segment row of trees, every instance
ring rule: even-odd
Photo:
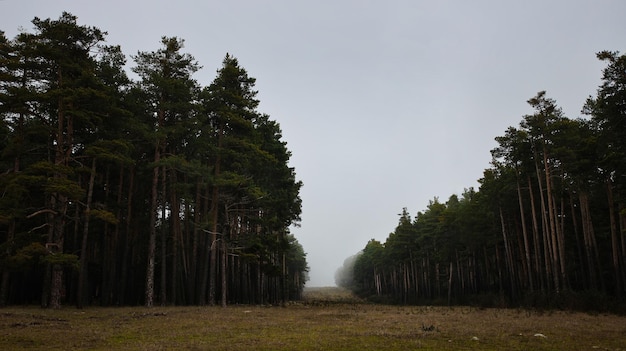
[[[623,301],[626,295],[626,57],[616,52],[601,52],[596,56],[607,63],[597,96],[588,98],[582,110],[588,119],[571,119],[564,116],[559,106],[542,91],[528,101],[534,113],[524,116],[518,127],[510,127],[503,136],[497,137],[498,146],[492,151],[493,161],[479,181],[479,190],[469,189],[459,196],[453,194],[444,204],[436,198],[412,220],[405,208],[395,230],[384,243],[374,240],[369,241],[362,252],[351,258],[337,271],[337,283],[350,288],[363,295],[384,298],[403,303],[433,302],[467,303],[479,296],[495,297],[505,303],[538,303],[547,297],[580,296],[608,296]]]
[[[301,211],[300,184],[288,163],[290,156],[278,123],[257,111],[255,80],[228,54],[212,83],[204,88],[192,77],[201,68],[191,55],[183,52],[183,39],[163,36],[159,50],[133,55],[136,81],[129,79],[124,68],[127,61],[119,46],[104,45],[106,33],[96,28],[77,24],[77,17],[65,12],[58,20],[34,18],[34,33],[24,32],[10,40],[0,31],[0,189],[0,304],[41,302],[42,306],[58,308],[63,301],[81,306],[95,302],[102,305],[155,304],[277,303],[300,295],[308,269],[303,249],[287,228],[298,222]]]

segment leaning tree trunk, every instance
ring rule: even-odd
[[[552,276],[553,268],[552,261],[550,258],[551,248],[550,233],[547,215],[546,202],[545,198],[544,193],[542,178],[539,165],[537,159],[538,156],[535,150],[535,168],[537,176],[537,181],[539,189],[540,199],[540,205],[542,224],[542,233],[544,260],[546,289],[550,290],[550,284]]]
[[[539,281],[541,291],[545,293],[545,283],[541,261],[541,250],[539,232],[536,209],[533,191],[532,182],[529,174],[527,178],[528,184],[529,196],[531,207],[531,214],[533,229],[534,258],[534,271]]]
[[[528,237],[528,233],[526,225],[525,214],[520,183],[517,180],[517,188],[518,200],[520,208],[520,211],[522,230],[524,245],[524,251],[526,259],[526,264],[527,276],[530,286],[530,290],[534,291],[533,277],[532,273],[531,262],[530,247]]]
[[[604,281],[598,274],[600,270],[600,262],[598,249],[589,206],[588,194],[584,191],[580,191],[579,198],[583,233],[585,240],[585,250],[589,268],[589,273],[590,285],[594,290],[599,288],[603,291],[605,290],[604,285]]]
[[[499,213],[501,224],[501,229],[503,237],[504,244],[505,250],[505,257],[508,274],[509,278],[511,297],[515,298],[517,295],[515,281],[515,269],[512,254],[511,244],[508,237],[504,218],[502,209],[503,208],[499,207]]]
[[[545,177],[546,187],[546,192],[548,208],[549,230],[551,241],[551,251],[552,255],[551,257],[553,269],[552,271],[555,290],[557,294],[560,292],[561,286],[558,272],[560,265],[559,255],[558,253],[559,249],[558,232],[555,215],[556,214],[553,191],[552,189],[553,183],[551,176],[550,165],[548,161],[547,149],[544,140],[543,147],[543,157]]]

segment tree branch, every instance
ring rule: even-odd
[[[47,213],[51,213],[55,215],[59,214],[55,211],[51,209],[43,209],[38,211],[37,211],[27,216],[26,218],[29,219],[36,216],[40,214]]]

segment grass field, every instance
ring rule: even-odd
[[[159,307],[150,309],[139,307],[77,309],[69,307],[59,310],[44,310],[37,307],[12,307],[0,309],[0,350],[626,350],[626,317],[611,315],[594,315],[570,312],[536,312],[523,310],[477,309],[466,307],[389,306],[367,304],[353,298],[348,292],[335,288],[307,289],[304,302],[291,304],[286,307],[249,306],[209,307]]]

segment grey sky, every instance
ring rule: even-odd
[[[64,10],[78,16],[79,22],[108,31],[108,43],[121,45],[127,55],[159,49],[161,35],[185,38],[186,49],[204,68],[195,77],[204,85],[210,84],[226,53],[231,53],[257,82],[262,111],[280,123],[299,179],[304,182],[302,227],[291,230],[304,247],[311,269],[309,286],[334,285],[334,273],[344,259],[362,249],[371,237],[383,241],[396,225],[403,206],[413,215],[437,195],[442,201],[476,184],[490,160],[489,150],[495,146],[494,138],[532,112],[525,101],[544,89],[563,109],[567,117],[576,118],[587,96],[595,94],[604,65],[595,58],[595,53],[602,50],[626,52],[626,0],[427,1],[297,1],[293,0],[203,1],[112,0],[108,1],[72,0],[4,0],[0,2],[0,28],[12,39],[21,27],[30,30],[33,17],[57,19]]]

